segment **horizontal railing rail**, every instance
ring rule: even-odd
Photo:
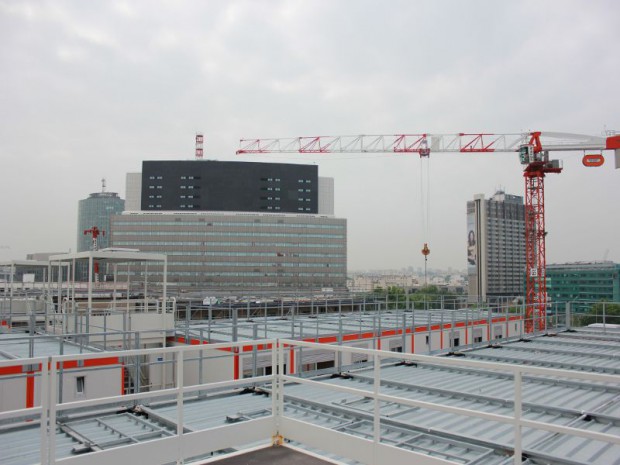
[[[358,452],[352,452],[353,457],[370,464],[378,464],[390,457],[408,457],[427,464],[451,463],[447,460],[408,450],[398,450],[382,441],[381,427],[388,419],[381,414],[382,403],[396,404],[484,420],[513,426],[512,446],[515,464],[521,464],[523,457],[522,430],[526,428],[598,441],[615,446],[620,445],[620,436],[606,432],[589,430],[525,418],[523,414],[524,403],[522,398],[524,378],[549,377],[564,382],[581,381],[601,386],[620,386],[620,376],[614,375],[540,367],[395,352],[342,345],[307,342],[291,339],[259,339],[233,342],[76,354],[5,360],[0,361],[0,369],[19,371],[28,376],[37,376],[41,403],[29,408],[0,412],[0,424],[6,429],[12,424],[39,428],[40,464],[47,465],[58,463],[99,465],[115,460],[125,462],[133,460],[137,451],[161,451],[161,456],[152,456],[148,462],[171,461],[182,462],[196,456],[241,444],[249,444],[258,441],[269,443],[307,438],[309,443],[335,455],[342,454],[347,450],[343,443],[350,439],[352,448],[359,446]],[[440,403],[409,398],[382,391],[381,368],[392,364],[395,360],[428,365],[490,371],[512,377],[514,390],[504,402],[512,410],[512,414],[496,413]],[[172,436],[151,441],[151,450],[141,443],[67,457],[57,456],[57,419],[71,417],[72,412],[104,412],[118,405],[137,406],[142,402],[151,405],[163,402],[174,406],[176,431]],[[161,357],[161,362],[172,366],[173,385],[156,390],[60,402],[58,398],[59,378],[63,375],[59,367],[67,366],[87,368],[90,362],[106,357],[128,360],[152,356]],[[369,399],[373,406],[367,413],[372,416],[372,439],[347,435],[338,436],[343,441],[329,441],[317,444],[305,433],[316,432],[319,439],[326,429],[286,414],[287,391],[292,385],[304,385],[314,389],[329,390]],[[265,386],[270,396],[271,413],[257,418],[196,431],[185,429],[186,402],[206,392],[212,393],[238,389],[249,386]],[[365,366],[365,378],[372,380],[365,388],[324,383],[325,377],[302,377],[303,373],[291,369],[291,352],[300,350],[332,351],[335,359],[345,354],[363,355],[371,367]],[[194,383],[185,380],[186,362],[204,361],[195,357],[196,351],[209,351],[217,357],[237,357],[241,354],[269,354],[272,372],[261,376]]]

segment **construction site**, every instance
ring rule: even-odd
[[[166,279],[175,254],[97,245],[106,231],[94,225],[83,232],[91,241],[90,251],[51,255],[47,260],[2,262],[5,276],[0,309],[0,461],[3,465],[140,463],[257,463],[251,462],[376,464],[393,463],[445,464],[620,464],[620,326],[606,316],[585,327],[572,302],[550,302],[546,287],[544,177],[562,171],[561,163],[550,158],[549,152],[584,150],[584,165],[599,166],[605,150],[613,150],[620,160],[620,138],[534,132],[516,135],[479,134],[396,136],[375,136],[243,141],[239,153],[291,152],[304,153],[413,153],[427,159],[432,152],[517,152],[525,171],[525,294],[519,298],[482,299],[455,295],[420,299],[412,295],[358,293],[332,288],[259,293],[235,289],[235,298],[210,290],[183,294]],[[276,234],[302,237],[301,228],[329,243],[345,236],[312,231],[342,226],[324,221],[317,226],[291,221],[278,223],[270,216],[249,225],[219,216],[212,222],[192,220],[186,236],[195,235],[198,226],[215,235],[214,221],[229,237]],[[421,250],[426,265],[431,252],[431,240],[425,237]],[[202,136],[196,137],[196,158],[202,155]],[[290,252],[264,252],[286,260]],[[225,232],[232,224],[243,232]],[[158,218],[164,226],[178,221]]]

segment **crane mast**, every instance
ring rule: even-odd
[[[507,152],[519,152],[520,163],[524,166],[525,192],[526,314],[525,331],[529,333],[546,329],[547,294],[546,289],[546,240],[544,194],[544,179],[547,173],[560,173],[562,169],[560,160],[549,160],[549,151],[599,151],[595,154],[584,154],[583,161],[584,166],[601,166],[604,161],[602,150],[615,150],[616,168],[620,168],[620,135],[603,137],[578,134],[535,131],[537,132],[497,134],[493,133],[421,134],[321,136],[275,139],[242,139],[237,154],[291,153],[308,154],[351,153],[389,153],[404,154],[415,153],[427,158],[431,152],[482,153]]]

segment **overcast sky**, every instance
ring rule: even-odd
[[[109,190],[125,195],[125,173],[140,171],[143,159],[192,159],[195,132],[205,132],[205,158],[224,160],[259,160],[319,163],[319,175],[335,177],[335,215],[349,219],[349,270],[424,266],[420,248],[429,241],[431,268],[466,268],[466,202],[479,192],[490,196],[498,188],[523,196],[523,175],[516,154],[465,155],[442,153],[431,156],[429,232],[424,233],[420,196],[421,164],[417,156],[355,155],[240,157],[234,155],[240,138],[363,134],[558,131],[600,135],[604,129],[620,131],[620,1],[584,1],[257,1],[46,1],[0,0],[0,196],[1,200],[0,259],[25,258],[26,253],[75,250],[78,200],[100,190],[100,179],[105,176]],[[546,177],[547,263],[584,260],[620,260],[620,170],[615,170],[611,156],[602,168],[583,168],[580,153],[565,153],[563,174]]]

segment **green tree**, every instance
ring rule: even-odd
[[[411,308],[418,309],[423,309],[440,308],[443,301],[443,308],[448,309],[454,309],[458,308],[456,294],[446,291],[441,291],[436,285],[429,285],[420,288],[409,294],[402,288],[398,286],[376,287],[373,291],[374,298],[383,302],[387,302],[387,309],[405,308],[408,301]]]
[[[608,324],[620,324],[620,304],[602,302],[598,302],[591,307],[590,311],[583,314],[577,315],[574,319],[574,326],[586,326],[595,323],[603,323],[603,321]],[[603,315],[605,316],[605,320],[603,320]]]

